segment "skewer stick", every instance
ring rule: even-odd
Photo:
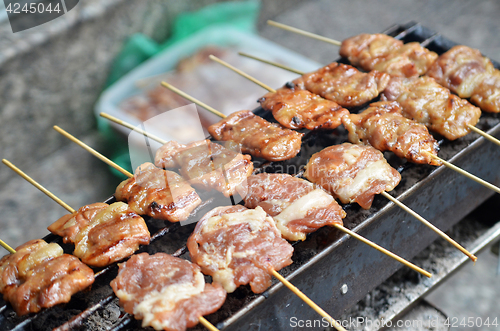
[[[109,159],[92,148],[76,138],[64,130],[57,126],[52,127],[58,132],[72,141],[78,144],[78,145],[86,150],[98,158],[125,175],[129,177],[133,177],[134,175],[121,167]]]
[[[476,127],[469,124],[468,127],[475,132],[479,134],[488,140],[500,146],[500,140],[499,140],[491,135],[481,130]]]
[[[0,245],[12,254],[16,253],[16,250],[15,250],[2,240],[0,240]]]
[[[202,107],[216,115],[222,118],[228,117],[227,116],[213,108],[189,95],[173,86],[170,84],[162,81],[161,85],[167,88],[181,96],[190,101]]]
[[[162,144],[166,144],[168,142],[154,135],[136,127],[132,125],[113,116],[103,112],[102,113],[101,111],[100,116],[118,124],[137,132],[158,142]]]
[[[267,90],[274,93],[276,92],[276,90],[261,82],[247,74],[233,66],[222,60],[218,58],[213,55],[209,55],[209,58],[214,61],[219,63],[228,68],[258,85]]]
[[[431,157],[441,162],[447,167],[459,173],[464,176],[465,176],[490,189],[498,193],[500,193],[500,188],[494,185],[489,183],[482,179],[458,167],[450,163],[435,155],[428,153]]]
[[[344,232],[377,250],[391,257],[399,262],[429,278],[433,275],[430,273],[415,265],[402,258],[386,249],[378,245],[356,233],[339,224],[336,224],[333,226],[339,230]]]
[[[443,238],[451,244],[462,252],[467,256],[474,262],[477,260],[477,257],[471,253],[455,241],[445,233],[418,214],[401,202],[386,192],[384,190],[381,194],[389,200],[420,221],[435,232],[439,234]]]
[[[287,280],[276,271],[270,267],[271,274],[280,281],[295,294],[306,303],[314,310],[332,324],[337,330],[342,331],[347,331],[327,313],[310,299],[296,287]]]
[[[268,64],[288,71],[293,72],[297,74],[302,75],[305,73],[282,64],[268,60],[246,53],[242,52],[238,52],[239,55],[242,56],[249,58]]]
[[[200,316],[199,319],[200,323],[208,329],[208,330],[213,331],[219,331],[218,329],[202,316]]]
[[[15,172],[26,180],[41,191],[52,199],[64,208],[71,213],[75,213],[75,210],[48,190],[18,168],[9,161],[5,159],[1,161]]]
[[[309,32],[287,25],[270,20],[268,20],[267,23],[272,26],[276,27],[289,31],[309,37],[315,39],[332,44],[337,46],[341,46],[342,42],[333,39],[322,36]]]

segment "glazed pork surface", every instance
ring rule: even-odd
[[[249,284],[254,293],[263,293],[271,284],[271,276],[270,269],[278,270],[292,263],[291,257],[293,253],[293,247],[282,237],[273,220],[262,208],[248,209],[239,205],[227,207],[218,207],[204,215],[198,223],[194,231],[188,240],[187,245],[192,261],[201,267],[202,272],[213,277],[213,281],[221,284],[228,293],[234,292],[237,287],[241,285]]]
[[[133,211],[140,215],[147,215],[151,217],[172,222],[179,222],[187,219],[191,213],[202,201],[194,189],[190,186],[188,182],[175,172],[161,169],[150,163],[145,163],[137,168],[134,177],[128,179],[119,184],[115,192],[116,199],[120,201],[126,202]]]
[[[296,88],[295,84],[291,83],[286,85],[275,92],[270,92],[263,96],[259,101],[264,110],[271,111],[275,119],[282,125],[287,128],[294,129],[300,129],[305,128],[310,130],[321,129],[333,129],[337,127],[341,124],[341,118],[350,112],[334,101],[325,99],[318,95],[310,92],[304,89]]]
[[[208,129],[209,133],[217,140],[222,141],[231,141],[240,144],[243,153],[248,153],[256,157],[261,157],[269,161],[281,161],[290,159],[296,156],[300,151],[303,134],[292,130],[282,128],[280,125],[273,123],[267,121],[248,110],[243,110],[231,114],[227,117],[215,124],[211,125]]]
[[[396,101],[401,105],[402,113],[405,117],[414,120],[427,126],[429,130],[436,132],[450,140],[454,140],[464,136],[470,132],[468,125],[475,126],[479,120],[482,111],[465,100],[451,93],[450,90],[440,85],[432,77],[422,76],[424,77],[406,79],[408,78],[396,77],[392,78],[382,96],[382,100]]]
[[[305,180],[294,177],[288,174],[271,174],[263,173],[248,177],[248,193],[244,199],[246,208],[252,208],[261,207],[266,213],[272,217],[281,233],[283,238],[293,241],[306,239],[306,234],[316,231],[320,227],[336,224],[343,225],[342,219],[345,218],[346,214],[333,197],[322,189]]]
[[[401,179],[401,175],[393,168],[388,164],[381,152],[370,146],[345,143],[340,145],[335,145],[328,147],[317,153],[313,154],[307,165],[304,176],[312,182],[322,187],[343,203],[351,203],[355,202],[365,209],[369,209],[373,201],[375,195],[385,191],[390,191],[396,187]]]
[[[9,301],[17,314],[22,315],[39,312],[42,308],[48,308],[60,303],[65,303],[70,301],[72,295],[90,286],[94,281],[94,272],[73,255],[64,254],[62,248],[56,243],[46,243],[42,238],[28,242],[16,248],[16,253],[4,256],[0,261],[0,291],[3,295],[4,300]]]
[[[75,238],[75,249],[73,254],[81,259],[85,263],[92,266],[101,267],[106,266],[114,262],[119,261],[133,254],[139,247],[139,245],[148,245],[150,241],[150,233],[143,218],[136,213],[126,204],[122,202],[115,202],[100,212],[84,227],[79,232]]]
[[[349,142],[357,144],[362,143],[370,145],[381,151],[392,151],[398,156],[415,163],[424,164],[440,165],[440,162],[431,157],[431,155],[437,155],[438,149],[438,143],[428,131],[425,125],[416,122],[403,116],[401,106],[396,102],[382,101],[369,105],[371,106],[359,114],[352,114],[343,118],[343,123],[345,127],[349,132],[348,136]]]
[[[428,50],[416,42],[405,43],[387,35],[381,34],[361,34],[353,37],[348,38],[343,41],[339,52],[342,57],[347,57],[351,64],[358,66],[367,71],[376,70],[389,74],[392,76],[415,77],[425,74],[438,57],[436,53]]]
[[[435,79],[440,84],[457,94],[462,98],[470,98],[471,102],[478,106],[484,111],[496,113],[500,112],[500,71],[495,69],[491,61],[480,53],[478,49],[473,49],[467,46],[459,45],[452,48],[443,54],[437,59],[428,72],[427,75]]]
[[[183,331],[197,324],[201,316],[213,313],[221,307],[225,300],[227,294],[218,283],[210,284],[206,283],[199,267],[191,262],[162,253],[152,255],[142,253],[133,256],[126,262],[120,265],[118,276],[111,282],[111,286],[119,299],[121,305],[127,313],[134,315],[136,319],[142,320],[142,327],[150,326],[157,330]]]
[[[186,145],[173,141],[169,141],[156,152],[155,161],[156,166],[162,168],[178,168],[183,177],[192,185],[196,187],[201,187],[207,190],[214,189],[222,193],[227,197],[231,195],[235,194],[237,188],[252,174],[253,168],[253,164],[249,155],[244,155],[239,152],[240,147],[237,144],[228,142],[225,146],[206,140],[201,140]]]
[[[374,70],[367,73],[361,71],[350,65],[333,62],[332,63],[317,70],[317,71],[305,74],[293,81],[296,87],[307,90],[324,98],[335,102],[344,107],[351,107],[360,106],[370,101],[378,96],[386,87],[390,79],[390,75]]]

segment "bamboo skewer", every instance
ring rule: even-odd
[[[267,24],[276,27],[289,31],[309,37],[315,39],[332,44],[336,46],[341,46],[342,42],[316,34],[309,32],[280,23],[271,20],[267,20]]]
[[[476,127],[469,124],[468,127],[473,131],[479,134],[485,138],[486,139],[500,146],[500,140],[485,132],[481,130]]]
[[[384,191],[384,192],[380,193],[389,200],[423,223],[435,232],[439,234],[443,238],[470,258],[474,262],[476,263],[477,257],[471,253],[438,228],[432,224],[424,218],[418,214],[401,202]]]
[[[429,222],[402,203],[395,199],[386,192],[381,192],[384,196],[395,203],[400,207],[422,222],[427,226],[433,230],[446,240],[450,242],[454,246],[456,247],[475,262],[478,258],[476,257],[462,247],[443,232],[434,226]],[[245,77],[249,76],[239,70],[238,69],[237,73]],[[223,61],[219,60],[218,62],[222,64],[231,69],[234,67],[226,65]],[[255,79],[251,77],[253,82]]]
[[[473,180],[482,185],[496,192],[496,193],[500,193],[500,188],[466,171],[454,165],[435,155],[428,153],[431,157],[443,163],[443,165],[455,171],[468,178]]]
[[[209,58],[214,61],[234,71],[235,72],[251,81],[267,90],[274,93],[276,92],[276,90],[261,82],[247,74],[233,66],[222,60],[213,55],[209,55]]]
[[[15,250],[2,240],[0,238],[0,245],[10,253],[12,254],[16,253],[16,250]]]
[[[18,168],[9,161],[5,159],[1,161],[15,172],[26,180],[45,194],[71,213],[74,213],[75,211],[73,208],[60,199],[40,184],[34,180],[33,179]]]
[[[274,277],[280,281],[295,294],[306,303],[314,310],[332,324],[337,330],[342,331],[347,331],[327,313],[315,303],[296,287],[287,280],[271,267],[270,271]]]
[[[166,144],[168,142],[154,135],[136,127],[132,125],[113,116],[103,112],[102,113],[101,111],[100,116],[118,124],[137,132],[158,142],[162,144]]]
[[[98,152],[84,143],[73,136],[64,130],[57,126],[52,127],[58,132],[67,138],[76,143],[81,147],[83,148],[107,164],[112,167],[129,177],[133,177],[134,175],[126,170],[119,166],[108,158]]]

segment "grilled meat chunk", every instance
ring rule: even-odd
[[[343,203],[350,203],[355,202],[365,209],[369,209],[373,201],[375,195],[385,191],[390,191],[396,187],[401,179],[400,174],[388,164],[381,152],[370,146],[360,145],[355,145],[348,143],[328,147],[317,153],[313,154],[306,167],[305,177],[314,183],[319,185],[329,192]]]
[[[70,301],[72,295],[90,286],[94,281],[94,275],[93,271],[76,257],[68,254],[64,254],[53,259],[49,260],[37,265],[30,273],[26,279],[8,299],[18,315],[38,312],[43,308],[48,308],[60,303],[66,303]]]
[[[371,104],[369,108],[359,114],[352,114],[343,118],[343,124],[349,132],[348,137],[350,142],[358,144],[363,143],[368,144],[381,151],[392,151],[398,156],[419,164],[425,164],[440,165],[440,162],[432,158],[429,154],[437,155],[438,147],[437,142],[424,125],[404,117],[400,105],[396,102],[384,101]]]
[[[276,124],[269,122],[247,110],[243,110],[231,114],[226,118],[217,123],[210,126],[208,130],[215,139],[221,141],[232,141],[242,145],[242,152],[251,154],[256,157],[261,157],[270,161],[281,161],[290,159],[297,155],[300,151],[302,134],[295,131],[283,128]]]
[[[337,127],[341,124],[341,117],[350,113],[333,101],[324,99],[318,95],[303,89],[295,88],[295,85],[291,86],[288,84],[274,92],[270,92],[263,96],[259,101],[264,110],[271,111],[275,119],[283,126],[292,129],[299,129],[306,128],[310,130],[321,129],[333,129]]]
[[[482,111],[468,102],[468,101],[450,93],[450,90],[440,85],[432,78],[424,76],[424,77],[406,79],[408,78],[396,77],[392,78],[382,96],[382,100],[397,101],[401,106],[403,115],[408,118],[425,125],[431,130],[440,134],[450,140],[454,140],[466,135],[470,130],[468,125],[476,126]]]
[[[138,249],[140,244],[145,245],[149,244],[150,240],[150,234],[143,218],[136,213],[126,204],[122,202],[117,202],[110,205],[93,217],[89,224],[82,228],[75,238],[75,248],[74,255],[80,258],[85,263],[92,266],[102,267],[123,259],[131,255]]]
[[[376,70],[395,76],[410,77],[414,77],[425,74],[433,63],[439,57],[436,53],[428,50],[416,42],[412,42],[405,44],[401,41],[387,35],[381,34],[360,34],[343,41],[339,52],[342,57],[347,57],[352,65],[359,66],[367,71]]]
[[[81,229],[89,224],[96,214],[105,209],[110,205],[103,203],[94,203],[81,207],[75,214],[68,214],[63,216],[58,220],[49,226],[48,229],[51,233],[63,237],[63,243],[74,243],[76,237],[78,233]]]
[[[161,169],[156,167],[150,163],[144,163],[136,169],[135,176],[124,181],[117,187],[115,194],[117,200],[126,202],[132,210],[141,215],[147,215],[155,218],[172,222],[179,222],[187,219],[192,211],[201,203],[201,199],[193,188],[180,176],[174,172]]]
[[[462,98],[470,98],[472,103],[478,106],[484,111],[496,113],[500,112],[500,71],[496,69],[488,58],[482,56],[478,50],[465,46],[460,45],[452,48],[448,51],[440,56],[427,73],[427,75],[434,78],[439,83],[458,95]]]
[[[270,268],[278,270],[292,263],[291,257],[293,253],[293,248],[281,235],[274,222],[260,206],[250,210],[238,205],[227,207],[218,207],[204,215],[189,238],[187,244],[192,261],[200,266],[203,273],[212,276],[214,281],[220,283],[227,292],[231,293],[240,285],[250,284],[253,293],[260,293],[266,290],[271,284]]]
[[[69,302],[72,295],[94,283],[94,272],[74,256],[63,253],[62,247],[55,243],[46,243],[42,238],[28,242],[16,248],[16,253],[5,256],[0,260],[0,291],[6,301],[10,302],[18,315],[38,312],[43,308],[51,307],[57,304]]]
[[[350,65],[334,63],[325,66],[314,72],[307,73],[292,82],[299,88],[304,89],[321,96],[326,99],[334,101],[343,107],[351,107],[360,106],[370,101],[378,96],[386,87],[390,79],[390,75],[374,70],[367,73],[362,72]]]
[[[197,324],[200,317],[214,312],[220,308],[225,301],[226,293],[218,283],[206,284],[199,267],[191,262],[162,253],[151,255],[141,253],[132,257],[126,262],[120,265],[118,276],[111,282],[111,286],[119,299],[121,305],[127,313],[132,314],[138,319],[142,319],[142,327],[150,326],[157,330],[182,331]]]
[[[246,208],[255,208],[259,206],[269,215],[273,218],[283,237],[288,240],[306,240],[306,234],[316,231],[319,228],[328,225],[338,224],[343,225],[342,219],[347,215],[330,194],[321,189],[316,187],[311,183],[305,180],[297,178],[287,174],[270,174],[263,173],[248,177],[248,193],[244,199]]]
[[[155,159],[155,165],[161,168],[167,168],[179,167],[182,175],[192,185],[196,187],[199,186],[207,190],[215,189],[223,194],[227,197],[236,193],[237,187],[243,183],[247,177],[251,175],[253,170],[253,164],[250,156],[239,153],[239,145],[228,142],[225,147],[207,140],[202,140],[185,145],[173,141],[169,141],[157,151]]]

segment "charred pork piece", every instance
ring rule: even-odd
[[[282,128],[281,126],[267,121],[248,110],[243,110],[231,114],[219,122],[210,126],[208,130],[215,139],[221,141],[231,141],[240,144],[243,153],[248,153],[256,157],[261,157],[269,161],[282,161],[290,159],[297,155],[300,151],[303,134],[292,130]]]
[[[127,313],[134,315],[136,319],[142,320],[142,327],[150,326],[157,330],[182,331],[197,324],[201,316],[213,313],[219,309],[225,301],[226,293],[218,283],[206,284],[202,273],[197,265],[185,260],[171,256],[165,253],[159,253],[152,255],[141,253],[132,257],[126,262],[120,265],[117,278],[111,282],[111,286],[119,299],[121,305]]]
[[[72,295],[90,286],[94,281],[94,272],[76,257],[71,255],[65,254],[60,246],[54,243],[47,244],[43,239],[30,241],[17,248],[16,253],[5,256],[0,261],[0,291],[6,301],[10,302],[17,314],[22,315],[39,312],[42,308],[48,308],[61,303],[66,303],[70,301]]]
[[[250,284],[253,293],[263,293],[271,284],[271,276],[270,269],[278,270],[292,263],[291,257],[293,253],[293,247],[282,237],[273,220],[262,208],[250,209],[238,205],[227,207],[218,207],[204,215],[189,238],[187,244],[192,261],[201,267],[202,272],[213,277],[213,281],[221,284],[227,292],[231,293],[240,285]]]
[[[436,53],[428,50],[416,42],[412,42],[405,44],[401,41],[384,34],[360,34],[343,41],[339,52],[341,56],[347,58],[353,65],[358,66],[367,71],[376,70],[389,74],[392,76],[413,77],[419,76],[425,74],[438,57]]]
[[[155,165],[161,168],[180,168],[180,173],[191,185],[209,190],[214,189],[222,193],[227,197],[236,193],[237,187],[243,183],[247,177],[251,175],[253,170],[253,164],[251,161],[251,156],[239,153],[239,145],[232,143],[233,145],[225,147],[207,140],[202,140],[185,145],[179,143],[175,141],[169,141],[156,152]]]
[[[259,101],[264,110],[271,111],[275,119],[283,126],[292,129],[300,129],[305,128],[310,130],[321,129],[334,129],[340,125],[342,116],[350,113],[334,101],[325,99],[318,95],[303,89],[297,88],[293,85],[288,84],[274,92],[270,92],[263,96]]]
[[[320,227],[336,224],[343,225],[342,219],[345,218],[346,214],[333,197],[322,189],[305,180],[294,177],[288,174],[264,174],[251,175],[248,179],[248,193],[244,199],[246,208],[252,208],[261,207],[266,213],[272,217],[281,233],[283,238],[293,241],[306,239],[306,234],[316,231]]]
[[[317,153],[313,154],[306,167],[305,177],[312,182],[322,187],[343,203],[350,203],[355,202],[365,209],[369,209],[373,201],[375,195],[385,191],[390,191],[396,187],[401,179],[401,175],[387,163],[382,153],[371,146],[359,145],[345,143],[340,145],[336,145],[328,147]]]
[[[390,79],[390,75],[374,70],[367,73],[360,71],[351,65],[341,64],[334,62],[314,72],[304,74],[299,78],[293,81],[296,87],[307,90],[324,98],[335,102],[344,107],[353,107],[360,106],[370,101],[378,96],[386,87]]]
[[[381,151],[392,151],[398,156],[415,163],[424,164],[440,165],[440,162],[432,158],[429,154],[437,155],[438,149],[438,143],[423,124],[418,123],[403,116],[400,105],[396,102],[391,102],[385,101],[371,104],[369,108],[359,114],[352,114],[343,118],[343,124],[349,132],[348,137],[350,142],[357,144],[361,143],[368,144]]]
[[[472,103],[478,106],[484,111],[496,113],[500,112],[500,71],[495,69],[491,61],[487,58],[481,55],[479,51],[466,46],[456,46],[440,56],[427,73],[427,75],[434,78],[439,83],[458,95],[462,98],[470,98]]]
[[[144,163],[136,169],[135,176],[124,181],[117,187],[115,194],[117,200],[126,202],[133,211],[141,215],[147,215],[151,217],[172,222],[179,222],[187,219],[192,211],[201,203],[201,199],[193,188],[181,176],[174,172],[161,169],[150,163]]]
[[[87,226],[95,216],[101,211],[107,208],[109,205],[105,203],[93,203],[82,207],[75,213],[71,214],[67,214],[63,216],[58,220],[49,226],[48,229],[53,234],[63,237],[63,243],[74,243],[77,235],[83,227]]]
[[[438,133],[450,140],[454,140],[464,136],[470,132],[468,125],[475,126],[479,120],[482,111],[468,102],[468,101],[450,93],[450,90],[440,85],[432,78],[424,76],[424,77],[406,79],[408,78],[396,77],[392,78],[382,96],[382,100],[397,101],[401,106],[403,115],[408,118],[425,125],[430,130]]]
[[[82,227],[80,231],[75,238],[75,248],[74,255],[81,258],[82,262],[92,266],[102,267],[123,259],[133,254],[139,247],[139,245],[148,245],[150,241],[150,234],[143,218],[136,213],[126,204],[122,202],[117,202],[110,205],[105,209],[99,212],[86,226]]]

